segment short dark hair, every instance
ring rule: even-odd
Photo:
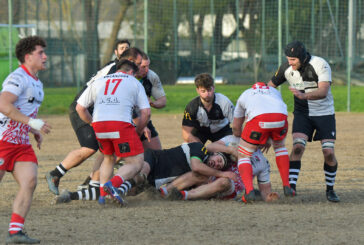
[[[25,55],[28,54],[32,53],[36,48],[38,45],[44,48],[46,47],[46,43],[44,39],[38,36],[28,36],[30,37],[26,37],[20,40],[19,41],[16,46],[15,51],[16,56],[20,63],[24,63],[25,61]]]
[[[119,59],[121,60],[122,59],[128,59],[133,58],[131,59],[136,60],[139,54],[141,57],[143,52],[139,49],[135,47],[131,47],[133,48],[130,48],[126,50],[121,54]]]
[[[121,40],[117,40],[114,46],[114,50],[117,50],[119,45],[124,44],[124,43],[128,44],[129,48],[130,47],[130,43],[127,39],[123,39]]]
[[[144,52],[142,52],[142,59],[145,60],[149,60],[149,56]]]
[[[205,88],[210,88],[214,86],[214,80],[210,74],[206,73],[201,73],[203,74],[198,74],[195,78],[195,82],[196,88],[202,87]]]
[[[117,70],[123,71],[126,72],[130,72],[128,71],[133,70],[134,75],[138,70],[138,67],[134,62],[130,61],[127,59],[122,59],[118,61],[116,66]]]

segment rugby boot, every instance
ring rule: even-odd
[[[295,192],[290,186],[285,186],[283,187],[284,193],[284,195],[287,197],[294,197],[296,193]]]
[[[12,234],[8,233],[8,236],[6,238],[5,244],[39,244],[40,242],[40,240],[32,238],[29,237],[26,233],[21,230],[14,234]]]
[[[100,196],[98,200],[98,203],[101,205],[105,205],[105,197],[104,196]]]
[[[59,195],[59,189],[58,191],[59,181],[60,181],[59,177],[55,176],[53,176],[52,177],[51,172],[48,172],[45,176],[49,189],[53,194],[58,195]]]
[[[181,200],[183,199],[183,195],[182,194],[177,188],[173,188],[173,190],[172,188],[170,192],[166,197],[167,199],[172,201]]]
[[[67,190],[63,190],[60,195],[56,197],[56,204],[65,203],[71,202],[71,196],[69,191]]]
[[[340,202],[340,198],[337,195],[334,190],[328,190],[330,191],[326,191],[326,196],[328,201],[333,202]]]
[[[103,188],[106,193],[110,194],[111,197],[121,205],[124,205],[124,202],[122,198],[119,194],[118,189],[112,185],[111,181],[109,181],[104,184]]]
[[[255,192],[254,190],[252,191],[247,194],[246,193],[242,196],[241,200],[243,201],[241,202],[248,203],[252,203],[256,201]]]
[[[77,189],[79,191],[86,189],[89,187],[89,184],[91,180],[91,178],[92,177],[88,176],[83,183],[78,186]]]

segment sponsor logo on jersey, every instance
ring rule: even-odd
[[[3,158],[0,158],[0,165],[1,167],[4,163],[5,162]]]

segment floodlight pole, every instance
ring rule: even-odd
[[[12,72],[12,23],[13,25],[12,16],[12,0],[8,0],[8,11],[9,27],[8,31],[9,39],[9,73]]]

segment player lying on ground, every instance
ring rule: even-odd
[[[222,171],[229,167],[227,159],[222,153],[209,153],[201,142],[195,142],[193,143],[186,143],[176,147],[164,150],[151,150],[149,149],[145,151],[143,167],[138,177],[134,179],[138,184],[145,180],[139,176],[145,176],[149,184],[150,184],[159,189],[162,185],[167,183],[188,172],[192,172],[199,175],[208,177],[212,176],[230,179],[237,181],[238,177],[233,172],[227,171]],[[84,197],[82,191],[71,193],[65,191],[56,199],[57,203],[80,199]],[[128,190],[135,185],[135,181],[125,181],[123,185],[121,185],[122,192],[125,193],[124,190]],[[97,195],[96,190],[91,190],[86,194],[91,195]],[[93,201],[98,197],[92,196]],[[120,186],[113,186],[117,188]]]
[[[245,189],[238,170],[237,163],[232,161],[233,157],[228,160],[232,163],[227,170],[235,173],[237,177],[236,181],[227,178],[221,177],[220,178],[203,176],[193,172],[189,172],[179,177],[169,184],[160,187],[160,191],[162,195],[171,200],[191,200],[215,198],[224,199],[231,199],[241,195]],[[260,150],[258,150],[252,155],[251,159],[253,170],[253,177],[256,175],[261,198],[265,201],[270,202],[278,199],[278,193],[272,192],[270,178],[270,166],[268,161]],[[207,149],[212,152],[215,151],[231,153],[235,156],[235,160],[237,156],[237,147],[239,140],[239,138],[231,136],[207,145]]]

